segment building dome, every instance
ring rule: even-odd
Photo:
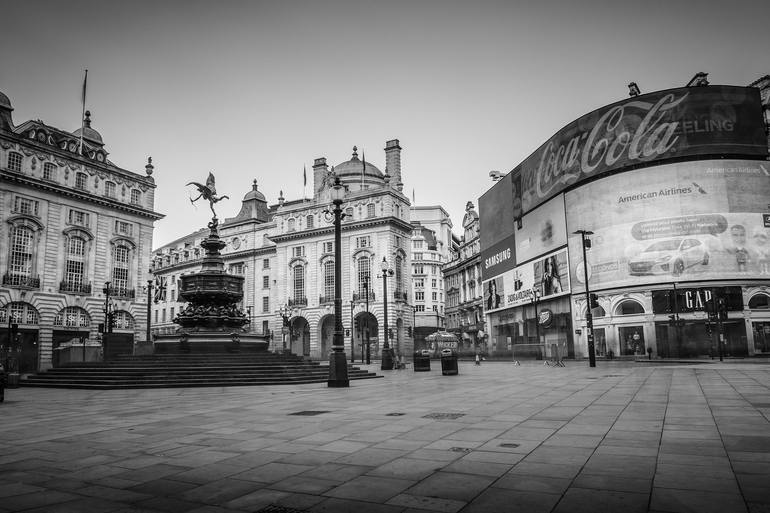
[[[351,159],[334,167],[335,174],[340,177],[341,180],[346,177],[360,177],[362,174],[362,167],[364,162],[358,158],[357,147],[354,146],[352,157]],[[383,173],[375,166],[369,162],[365,162],[365,166],[364,175],[367,177],[373,177],[381,180],[383,177]]]
[[[4,93],[0,92],[0,107],[12,110],[12,108],[10,100]]]
[[[91,126],[90,111],[86,111],[86,115],[83,129],[79,128],[73,132],[73,136],[80,137],[82,131],[83,139],[101,146],[104,144],[101,135],[95,130]]]
[[[266,197],[257,189],[257,183],[256,179],[254,179],[251,192],[250,190],[243,198],[244,202],[252,200],[266,201]]]

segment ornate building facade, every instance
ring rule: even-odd
[[[0,346],[20,348],[20,372],[32,372],[55,366],[66,348],[75,344],[99,346],[99,324],[105,324],[107,311],[114,313],[114,335],[128,342],[144,340],[146,331],[146,301],[142,286],[147,283],[154,222],[164,216],[154,211],[155,184],[152,177],[153,167],[149,158],[144,175],[119,167],[110,161],[101,135],[91,127],[90,113],[86,112],[83,128],[69,132],[32,120],[15,125],[12,119],[12,107],[8,97],[0,92],[0,238],[3,242],[0,260],[2,279],[0,286],[0,324],[10,327],[0,333]]]
[[[346,191],[342,227],[342,291],[346,354],[361,360],[368,339],[371,357],[379,357],[386,334],[398,354],[409,355],[413,347],[411,332],[413,317],[410,286],[411,246],[410,204],[403,192],[399,141],[386,142],[384,174],[373,164],[360,159],[355,146],[350,160],[330,168],[325,158],[316,158],[313,168],[313,198],[288,201],[280,193],[277,204],[268,206],[264,196],[255,187],[244,198],[240,214],[220,224],[220,237],[229,243],[222,253],[230,271],[246,275],[243,308],[251,318],[252,330],[272,333],[271,349],[287,349],[295,354],[326,360],[331,349],[334,324],[334,231],[331,215],[331,187],[336,174]],[[153,308],[154,330],[173,330],[176,326],[172,321],[182,304],[176,301],[176,276],[199,269],[202,253],[198,244],[206,234],[201,230],[154,251],[153,272],[158,280],[167,282],[167,293]],[[387,333],[383,328],[386,301],[389,321]],[[383,279],[383,259],[386,266]],[[387,302],[383,292],[387,287]]]

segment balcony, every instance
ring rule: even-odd
[[[3,286],[36,289],[40,289],[40,280],[39,276],[34,277],[26,275],[5,273],[3,276],[2,281]]]
[[[400,301],[407,302],[408,295],[407,293],[400,290],[397,290],[393,292],[393,299],[397,301]]]
[[[291,307],[306,307],[307,305],[307,298],[305,297],[300,297],[292,299],[288,299],[288,306]]]
[[[111,286],[109,289],[109,294],[113,297],[119,299],[133,300],[135,297],[135,289],[130,289],[126,287],[115,287]]]
[[[352,296],[352,300],[355,301],[365,301],[367,300],[366,293],[353,293]],[[368,300],[371,302],[375,300],[375,292],[370,290]]]
[[[83,282],[65,281],[60,282],[59,292],[67,293],[84,294],[91,294],[92,288],[90,282]]]

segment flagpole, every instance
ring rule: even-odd
[[[306,200],[306,188],[307,180],[306,169],[306,165],[303,164],[303,200]]]
[[[362,167],[361,186],[361,190],[365,189],[364,188],[365,174],[365,168],[366,164],[365,157],[365,153],[363,149],[362,150],[362,161],[363,165]]]
[[[85,72],[83,85],[82,96],[82,103],[81,124],[81,128],[79,142],[79,154],[82,155],[83,137],[84,130],[85,126],[84,122],[85,122],[86,99],[87,81],[87,75],[88,71],[86,68]]]

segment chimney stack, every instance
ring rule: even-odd
[[[386,154],[386,174],[390,175],[392,187],[396,188],[399,192],[403,192],[403,185],[401,173],[401,163],[400,158],[401,148],[398,139],[394,139],[386,142],[385,152]]]
[[[325,176],[328,172],[328,167],[325,157],[315,159],[313,166],[313,185],[314,197],[317,197],[319,192],[323,185]]]

